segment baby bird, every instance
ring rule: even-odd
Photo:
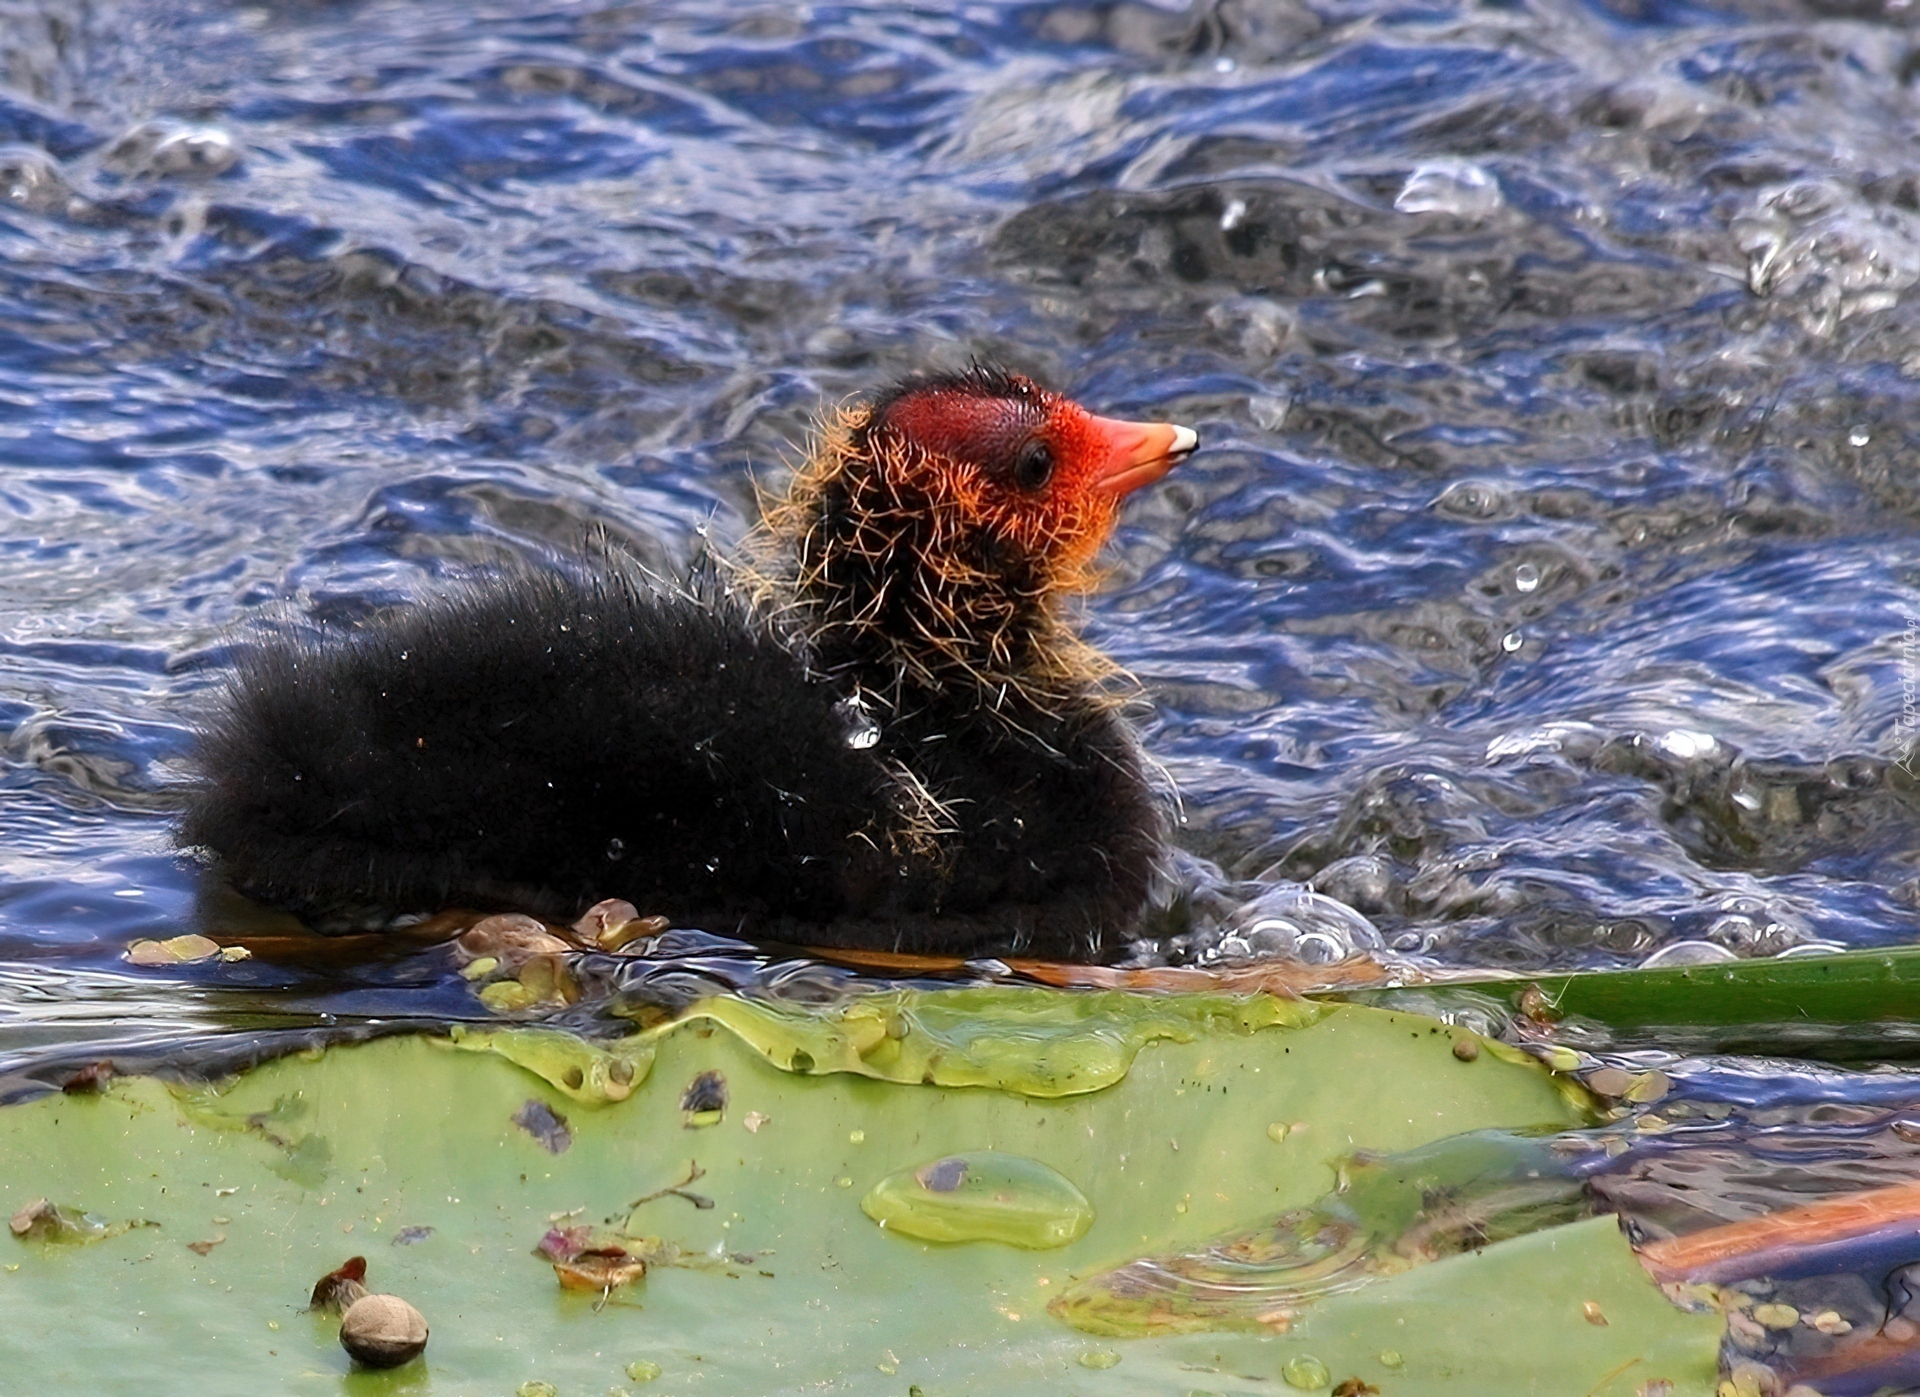
[[[275,640],[243,657],[196,747],[199,774],[177,837],[212,852],[234,886],[259,900],[332,922],[454,907],[509,908],[569,919],[595,900],[616,896],[683,926],[819,945],[944,954],[1092,958],[1138,919],[1163,844],[1163,817],[1138,746],[1108,689],[1111,666],[1074,634],[1062,602],[1094,585],[1093,560],[1126,493],[1158,479],[1197,444],[1188,428],[1107,420],[1021,376],[978,366],[965,372],[909,378],[836,415],[731,572],[668,589],[610,560],[493,576],[325,640]]]

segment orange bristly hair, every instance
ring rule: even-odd
[[[933,688],[963,680],[979,687],[989,707],[999,705],[993,694],[1011,689],[1050,710],[1070,695],[1082,704],[1120,671],[1076,636],[1061,615],[1060,597],[1091,590],[1099,578],[1092,561],[1114,523],[1116,502],[1065,472],[1046,495],[1024,500],[997,490],[978,474],[890,435],[869,434],[870,410],[859,404],[822,423],[808,460],[796,470],[785,497],[765,510],[751,548],[746,578],[761,603],[796,622],[825,652],[870,651],[897,671],[900,682]],[[1027,585],[976,563],[983,543],[1013,551],[1026,565]]]

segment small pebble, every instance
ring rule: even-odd
[[[355,1301],[347,1310],[341,1322],[340,1339],[343,1347],[357,1361],[370,1367],[389,1368],[409,1362],[424,1352],[428,1338],[428,1326],[419,1311],[403,1299],[392,1295],[368,1294]]]
[[[1463,1062],[1473,1062],[1480,1056],[1480,1046],[1476,1039],[1468,1037],[1460,1037],[1453,1040],[1452,1051],[1454,1057]]]
[[[1799,1322],[1800,1315],[1797,1309],[1789,1305],[1777,1303],[1755,1305],[1752,1315],[1757,1322],[1769,1329],[1781,1330],[1790,1329]]]

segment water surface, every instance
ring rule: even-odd
[[[1180,793],[1188,892],[1132,956],[1177,961],[1232,955],[1233,908],[1291,879],[1357,908],[1391,951],[1448,966],[1593,967],[1911,940],[1920,893],[1913,688],[1920,657],[1920,484],[1912,467],[1920,367],[1920,191],[1914,22],[1904,4],[1433,3],[820,6],[15,0],[0,29],[0,1004],[13,1019],[11,1066],[149,1040],[217,1052],[231,1029],[376,1027],[473,1012],[448,963],[428,956],[327,971],[255,963],[135,975],[120,960],[129,939],[193,929],[204,878],[168,839],[190,728],[233,650],[264,628],[344,622],[503,559],[564,554],[597,529],[666,570],[739,538],[821,408],[910,370],[997,358],[1108,412],[1193,423],[1206,449],[1127,511],[1088,629],[1140,679],[1146,738]],[[831,982],[837,974],[693,940],[686,961],[649,971],[667,996],[756,975]]]

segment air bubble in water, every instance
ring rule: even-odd
[[[1858,448],[1866,446],[1871,440],[1871,432],[1865,426],[1856,426],[1849,431],[1848,440],[1853,447]]]
[[[1514,573],[1514,583],[1516,590],[1522,593],[1531,593],[1539,586],[1541,578],[1539,569],[1531,563],[1522,563],[1517,566]]]
[[[1481,218],[1498,210],[1503,205],[1503,195],[1497,179],[1483,167],[1464,160],[1442,159],[1421,164],[1410,174],[1393,205],[1402,213],[1441,213],[1467,218]]]
[[[1507,634],[1502,638],[1501,647],[1503,651],[1510,654],[1518,651],[1523,645],[1523,638],[1519,632],[1515,631]]]
[[[1709,941],[1691,939],[1672,942],[1641,961],[1641,969],[1652,969],[1723,963],[1740,959],[1731,949]]]
[[[1288,1386],[1302,1390],[1313,1391],[1327,1387],[1331,1381],[1331,1373],[1325,1364],[1311,1355],[1298,1355],[1282,1367],[1282,1377]]]
[[[1365,916],[1336,899],[1295,884],[1280,884],[1239,907],[1230,930],[1203,960],[1212,963],[1282,958],[1309,964],[1333,964],[1357,954],[1384,950],[1383,937]]]
[[[1093,1208],[1081,1191],[1060,1173],[1033,1159],[996,1151],[979,1151],[945,1157],[913,1170],[902,1170],[884,1178],[862,1199],[862,1210],[884,1228],[927,1241],[954,1242],[993,1240],[1033,1250],[1063,1246],[1083,1236],[1093,1221]]]

